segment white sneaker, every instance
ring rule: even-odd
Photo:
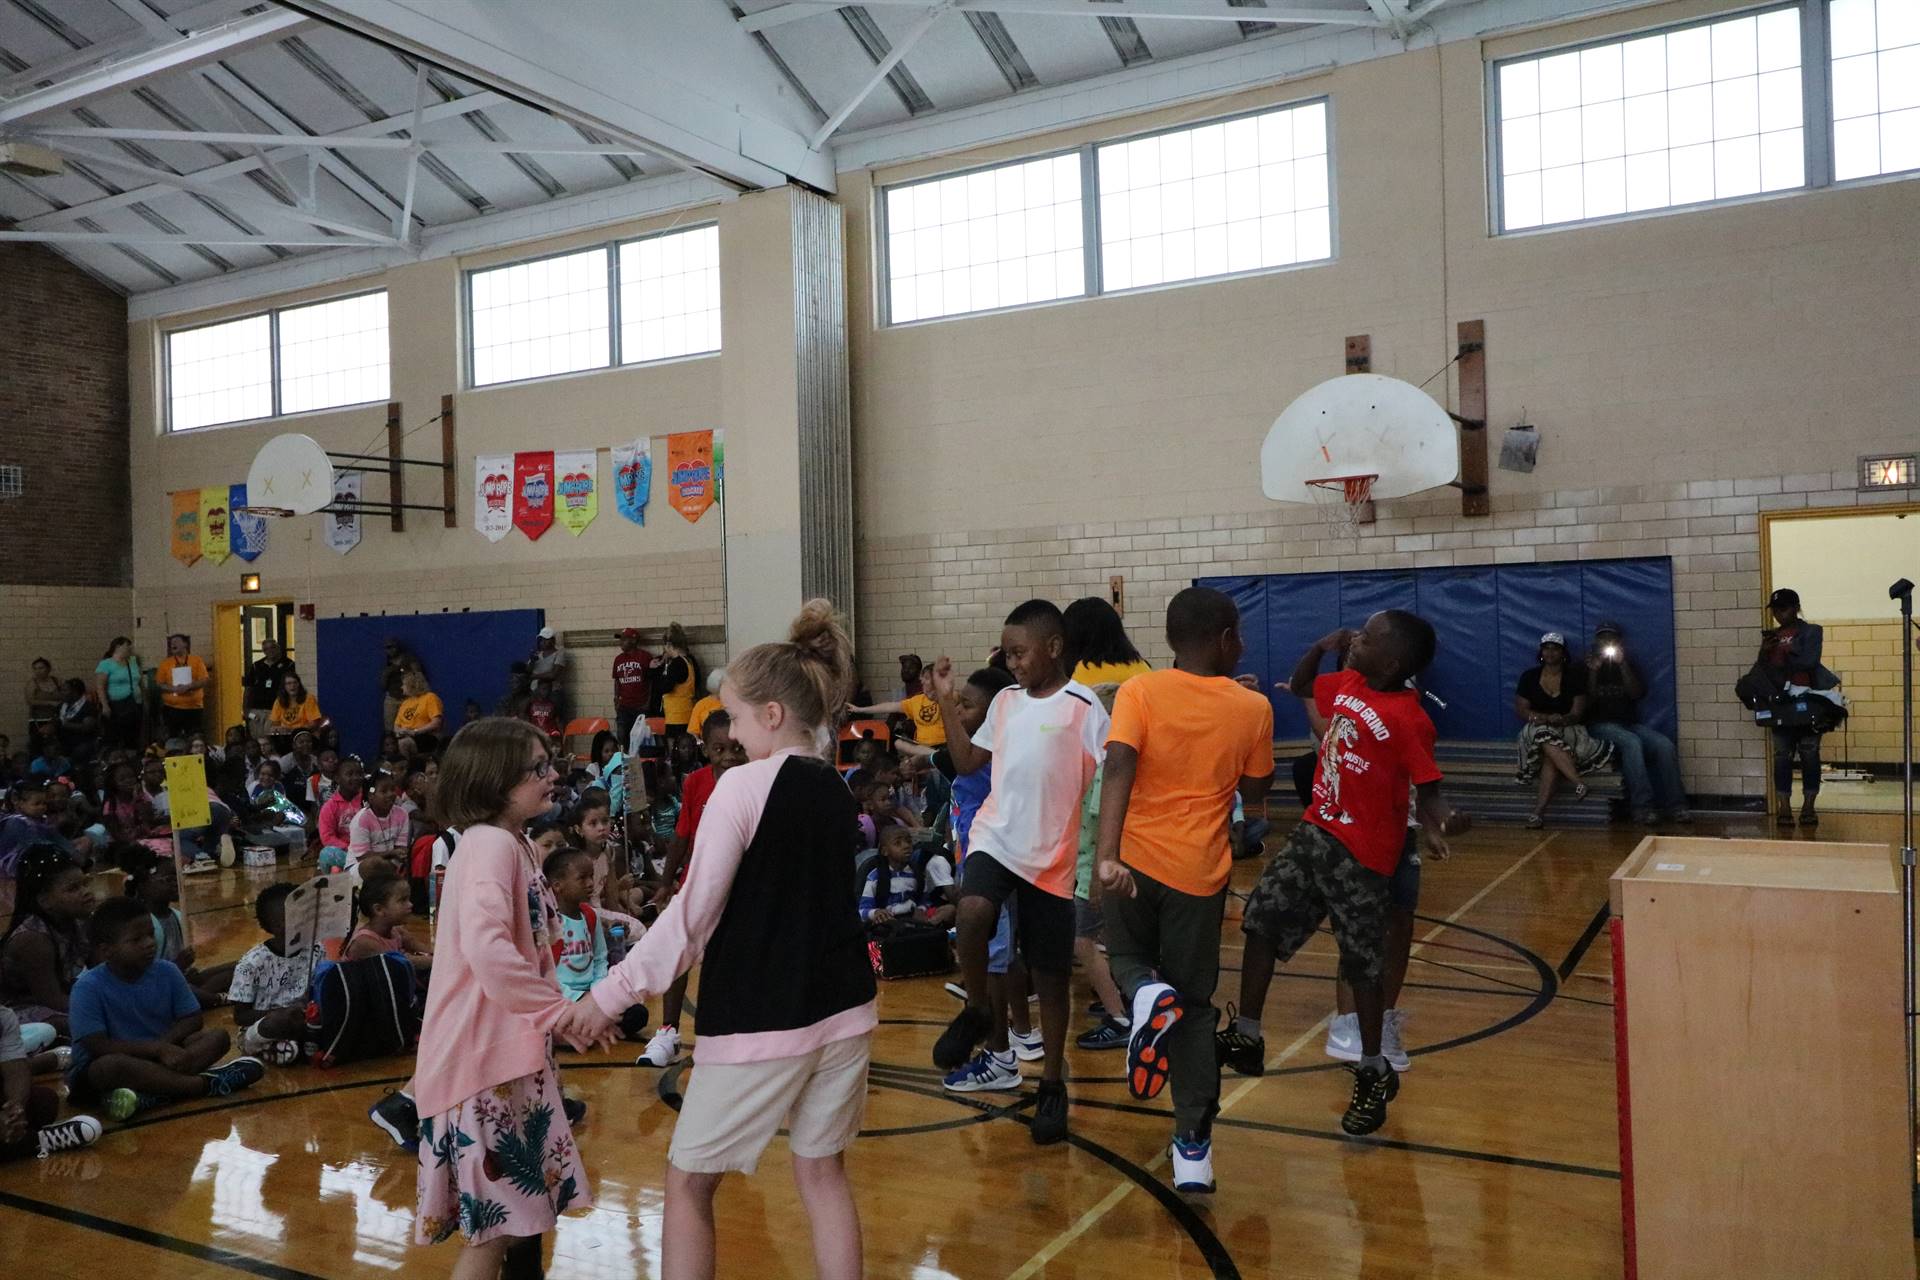
[[[637,1064],[664,1068],[671,1065],[681,1057],[683,1047],[680,1034],[675,1026],[661,1026],[651,1037],[645,1049],[637,1060]]]
[[[300,1047],[296,1042],[288,1040],[273,1040],[264,1036],[257,1021],[243,1029],[241,1036],[241,1051],[276,1066],[285,1066],[296,1062],[300,1055]]]
[[[1357,1020],[1357,1013],[1337,1014],[1329,1022],[1324,1052],[1330,1058],[1348,1062],[1358,1062],[1363,1055]]]
[[[1042,1060],[1045,1055],[1041,1030],[1035,1028],[1024,1036],[1017,1032],[1009,1030],[1009,1043],[1019,1061],[1028,1062]]]
[[[1170,1148],[1172,1160],[1174,1189],[1187,1194],[1211,1193],[1216,1189],[1211,1159],[1211,1138],[1188,1142],[1176,1136]]]
[[[1395,1008],[1386,1010],[1383,1017],[1381,1044],[1383,1056],[1396,1073],[1403,1073],[1410,1069],[1410,1058],[1403,1045],[1403,1033],[1406,1016],[1403,1010]]]
[[[79,1115],[62,1122],[40,1128],[37,1133],[38,1155],[43,1157],[88,1147],[100,1138],[103,1128],[98,1120],[90,1116]]]
[[[1018,1091],[1022,1086],[1022,1076],[1011,1053],[1004,1058],[983,1047],[970,1061],[946,1075],[943,1080],[943,1089],[958,1093],[981,1091]]]

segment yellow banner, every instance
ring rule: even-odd
[[[184,565],[193,565],[200,557],[200,490],[195,490],[174,491],[170,496],[172,507],[170,540],[172,556]]]
[[[558,520],[572,535],[577,536],[596,518],[598,505],[597,484],[597,450],[581,450],[577,451],[555,451],[554,486],[557,494],[556,515]]]
[[[199,489],[200,549],[203,556],[216,565],[224,563],[230,556],[230,527],[228,506],[229,486],[222,485]]]
[[[211,825],[211,812],[208,798],[204,761],[202,757],[192,754],[168,757],[164,760],[171,826],[176,831],[187,831]]]

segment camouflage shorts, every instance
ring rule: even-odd
[[[1382,976],[1390,878],[1363,866],[1332,834],[1304,820],[1295,828],[1284,847],[1266,866],[1246,902],[1242,931],[1272,944],[1281,963],[1290,959],[1329,916],[1340,955],[1340,975],[1353,983],[1377,982]]]

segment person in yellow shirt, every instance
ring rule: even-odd
[[[406,670],[402,686],[405,696],[396,712],[394,724],[395,732],[404,737],[412,737],[421,753],[431,753],[436,736],[444,727],[445,719],[442,701],[429,687],[425,676],[418,668]]]
[[[693,705],[687,723],[687,732],[698,740],[701,736],[707,717],[723,708],[718,694],[725,677],[725,668],[719,668],[710,673],[707,680],[708,694]]]
[[[288,672],[283,678],[282,691],[270,710],[268,720],[272,732],[277,735],[289,735],[300,729],[320,730],[328,723],[314,695],[307,690],[300,676],[294,672]]]
[[[167,656],[158,666],[157,677],[161,693],[163,723],[167,737],[189,738],[202,730],[206,688],[209,684],[211,668],[191,651],[190,637],[182,632],[167,636]]]
[[[924,673],[921,678],[921,691],[901,700],[851,707],[853,713],[861,715],[889,716],[897,713],[906,717],[911,723],[914,735],[913,745],[924,750],[915,754],[930,753],[947,743],[946,727],[937,702],[926,692],[926,677]]]
[[[1066,635],[1065,652],[1074,665],[1072,678],[1090,688],[1103,684],[1119,685],[1151,670],[1127,636],[1121,617],[1109,602],[1098,597],[1087,597],[1072,602],[1064,612]]]
[[[687,734],[697,689],[697,667],[691,651],[691,641],[681,624],[675,622],[669,625],[660,659],[662,673],[654,686],[661,691],[661,710],[668,738]]]

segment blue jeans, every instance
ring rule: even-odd
[[[1675,745],[1666,736],[1644,724],[1593,723],[1587,726],[1590,733],[1612,745],[1627,792],[1630,807],[1635,814],[1678,811],[1686,808],[1686,797],[1677,765]]]
[[[191,861],[217,856],[220,840],[232,823],[232,813],[228,806],[218,801],[211,801],[210,806],[211,825],[178,832],[182,853]]]

